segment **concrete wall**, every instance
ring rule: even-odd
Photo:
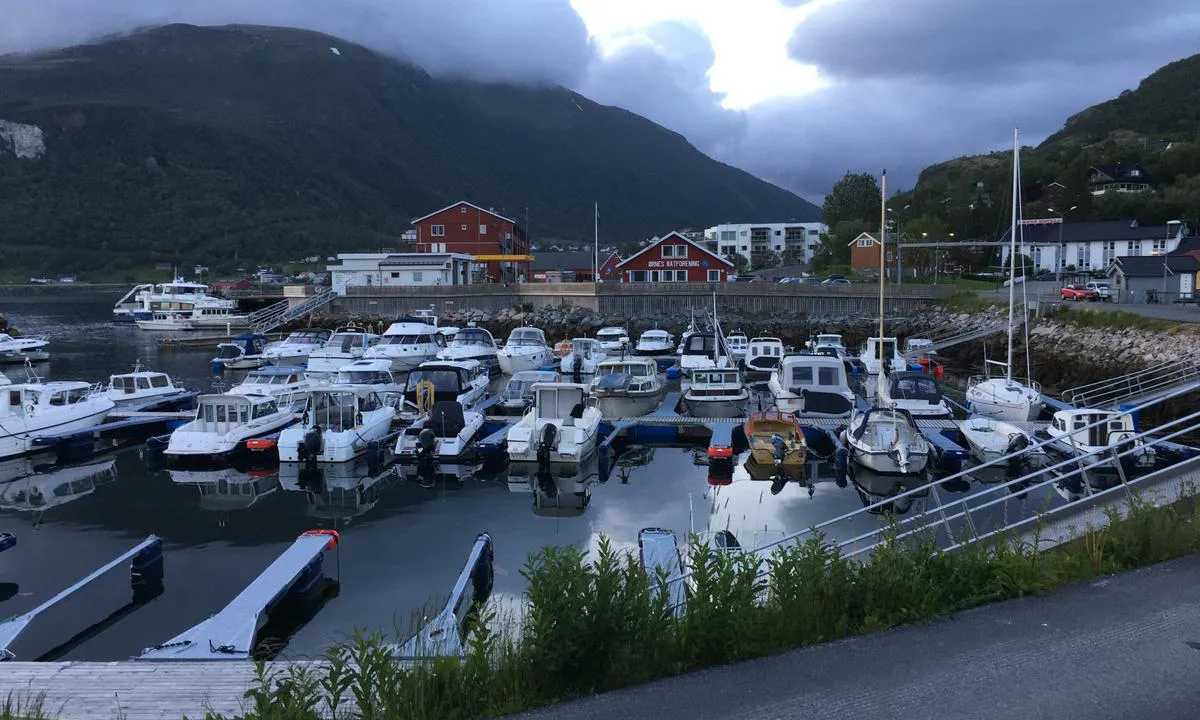
[[[878,286],[870,283],[845,286],[821,286],[767,283],[655,283],[631,284],[562,283],[558,284],[485,285],[431,288],[350,288],[347,296],[336,299],[333,311],[353,315],[390,317],[432,306],[438,314],[457,309],[496,310],[526,305],[536,308],[548,306],[575,306],[618,317],[635,318],[670,312],[711,307],[715,291],[719,308],[740,310],[755,313],[788,313],[812,315],[869,314],[878,311]],[[954,289],[949,286],[889,286],[887,290],[887,307],[890,312],[921,306],[950,294]]]

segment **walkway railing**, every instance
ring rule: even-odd
[[[332,301],[336,295],[328,289],[322,289],[295,306],[290,306],[290,301],[285,299],[248,315],[253,332],[264,333],[273,330],[284,324],[308,315],[323,307]]]
[[[1122,376],[1079,386],[1063,392],[1063,400],[1078,407],[1117,409],[1121,404],[1148,400],[1171,392],[1179,387],[1200,382],[1200,351]]]

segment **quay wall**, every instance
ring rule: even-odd
[[[608,317],[635,318],[712,307],[713,293],[722,312],[737,311],[747,313],[783,313],[807,315],[856,315],[878,312],[878,289],[872,284],[822,286],[767,283],[666,283],[620,284],[563,283],[555,284],[488,285],[436,287],[392,287],[350,288],[348,294],[334,301],[332,312],[353,316],[392,317],[432,306],[439,316],[457,310],[493,311],[516,308],[536,310],[549,307],[578,307]],[[885,305],[890,313],[921,308],[952,293],[951,286],[888,286]]]

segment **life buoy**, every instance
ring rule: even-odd
[[[558,349],[560,357],[565,357],[572,353],[572,342],[569,340],[564,340],[559,343]]]
[[[27,413],[32,414],[35,412],[35,407],[32,403],[26,407],[26,409]]]

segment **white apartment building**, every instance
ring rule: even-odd
[[[1027,220],[1018,239],[1019,252],[1029,256],[1034,267],[1033,271],[1065,272],[1072,268],[1078,271],[1105,271],[1115,258],[1160,255],[1174,251],[1188,231],[1186,224],[1179,223],[1157,226],[1140,226],[1133,220],[1097,221],[1062,224],[1053,218],[1045,220]],[[1008,244],[1001,247],[1002,267],[1008,267]],[[1008,241],[1007,231],[1002,239]]]
[[[345,295],[348,287],[433,286],[471,284],[472,255],[458,253],[345,253],[336,255],[340,264],[327,266],[331,279],[330,287],[336,295]]]
[[[752,262],[756,254],[770,251],[780,253],[791,249],[799,262],[810,262],[818,245],[821,233],[826,231],[826,226],[819,222],[780,222],[776,223],[755,223],[721,224],[704,231],[705,239],[715,247],[717,253],[723,257],[738,254]]]

